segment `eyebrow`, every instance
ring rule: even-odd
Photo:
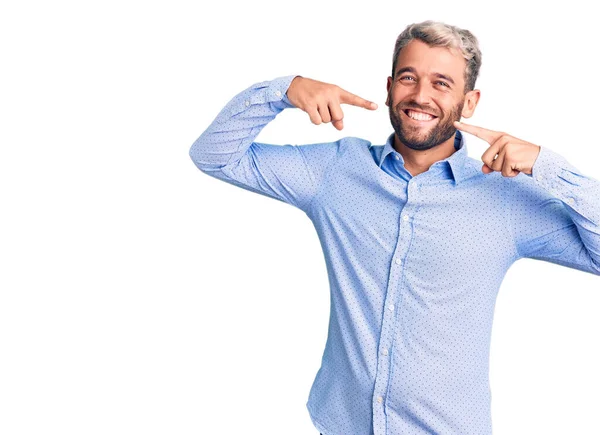
[[[416,74],[416,72],[415,68],[408,66],[407,67],[403,67],[397,70],[396,72],[396,76],[397,76],[405,72],[411,72]],[[453,84],[455,84],[455,82],[451,77],[441,73],[433,73],[433,75],[439,78],[441,78]]]

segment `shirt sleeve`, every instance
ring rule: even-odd
[[[286,92],[296,75],[289,75],[272,80],[256,83],[235,96],[220,112],[214,120],[193,144],[190,149],[189,154],[197,168],[208,175],[244,189],[282,201],[307,212],[312,199],[316,195],[327,170],[338,154],[342,139],[335,142],[298,145],[287,144],[283,145],[266,144],[254,141],[259,132],[284,109],[296,107],[288,100]]]
[[[561,155],[545,147],[541,147],[540,152],[530,174],[520,182],[512,180],[511,220],[516,240],[516,248],[519,256],[546,261],[598,275],[600,275],[600,182],[592,177],[584,175]]]

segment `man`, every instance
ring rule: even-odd
[[[482,60],[477,40],[469,31],[429,20],[408,26],[397,38],[391,75],[387,81],[387,106],[394,131],[383,146],[355,137],[345,137],[335,142],[295,146],[253,142],[262,128],[284,109],[295,107],[305,111],[314,124],[331,122],[339,131],[343,129],[342,103],[374,110],[377,105],[335,86],[300,76],[288,76],[255,84],[234,97],[191,147],[190,156],[200,170],[223,181],[288,203],[304,211],[314,224],[322,245],[331,285],[331,311],[328,337],[320,367],[306,403],[314,426],[324,435],[401,434],[492,434],[491,397],[489,386],[489,348],[496,295],[508,268],[520,258],[533,258],[600,275],[600,182],[583,174],[553,150],[505,134],[457,122],[473,115],[481,93],[474,87]],[[480,162],[468,156],[462,131],[478,136],[490,144]]]

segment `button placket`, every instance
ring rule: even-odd
[[[379,356],[377,363],[375,386],[373,393],[373,411],[375,435],[385,435],[385,427],[386,417],[384,412],[385,402],[391,379],[392,357],[392,348],[397,330],[397,324],[400,318],[395,302],[399,299],[401,290],[401,283],[403,276],[404,261],[412,238],[412,225],[410,221],[416,207],[414,198],[419,186],[417,182],[412,179],[408,181],[407,188],[410,193],[401,212],[398,237],[391,265],[390,275],[384,305],[386,309],[383,316],[379,347]]]

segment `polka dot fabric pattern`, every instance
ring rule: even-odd
[[[508,268],[520,258],[537,258],[600,276],[600,182],[580,172],[556,152],[542,146],[531,175],[521,173],[511,179],[498,172],[483,174],[481,161],[468,157],[465,135],[455,132],[455,153],[414,177],[405,169],[403,157],[393,147],[394,133],[380,146],[358,137],[344,137],[334,142],[299,145],[273,145],[253,141],[263,127],[285,108],[295,108],[285,95],[294,75],[254,84],[233,98],[190,148],[190,156],[200,171],[226,182],[287,203],[303,211],[312,222],[320,241],[329,277],[331,304],[328,334],[321,365],[314,380],[306,406],[314,426],[323,435],[372,435],[492,434],[489,351],[496,296]]]

